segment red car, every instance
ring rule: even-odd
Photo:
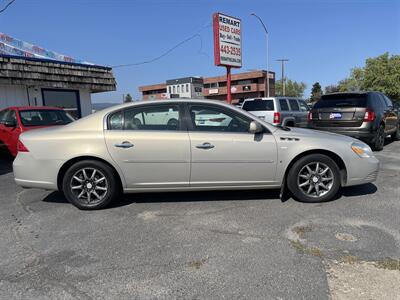
[[[27,107],[10,107],[0,111],[0,146],[5,146],[11,155],[15,157],[17,154],[17,146],[20,134],[29,130],[47,127],[68,124],[75,120],[67,113],[63,109],[54,107]]]

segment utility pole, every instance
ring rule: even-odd
[[[277,61],[281,62],[281,69],[282,91],[282,96],[285,96],[285,81],[284,70],[285,62],[289,61],[289,59],[277,59]]]
[[[269,72],[269,57],[268,59],[269,54],[268,53],[269,43],[268,41],[269,33],[264,23],[260,17],[254,13],[251,13],[251,16],[253,16],[257,18],[260,22],[266,34],[266,74],[266,88],[267,90],[265,94],[266,97],[270,97]]]

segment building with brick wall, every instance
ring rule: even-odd
[[[220,100],[225,101],[227,96],[227,87],[226,76],[217,76],[215,77],[206,77],[202,78],[196,77],[190,77],[168,80],[164,83],[139,87],[139,90],[142,94],[143,100],[151,100],[177,98],[202,98]],[[266,96],[267,84],[267,73],[264,69],[235,74],[232,74],[232,82],[231,86],[232,98],[232,103],[236,104],[242,102],[245,98],[260,97]],[[270,96],[275,96],[275,72],[269,72],[269,80]],[[192,91],[198,91],[193,94]]]

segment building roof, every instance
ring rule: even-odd
[[[140,86],[139,89],[140,92],[151,91],[155,90],[166,89],[166,84],[164,83],[159,83],[161,84],[157,84],[142,86]]]
[[[57,61],[53,60],[27,57],[22,57],[6,55],[0,55],[0,84],[26,85],[31,86],[43,86],[53,88],[83,89],[87,89],[93,92],[116,91],[116,82],[111,68],[102,66],[74,63]]]
[[[265,76],[266,75],[266,71],[262,70],[256,70],[258,71],[253,71],[240,73],[231,75],[231,80],[243,80],[247,79],[260,78]],[[226,75],[222,75],[222,76],[209,77],[205,77],[204,79],[204,83],[223,82],[227,81],[226,80]],[[275,74],[275,72],[269,71],[269,74]]]

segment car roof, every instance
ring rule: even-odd
[[[143,100],[126,103],[121,104],[109,107],[105,109],[98,111],[99,112],[107,113],[130,107],[132,107],[143,104],[168,104],[173,102],[174,103],[191,103],[208,104],[219,105],[228,107],[232,107],[234,105],[231,105],[221,100],[204,99],[182,98],[171,98],[173,99],[153,100]]]
[[[7,109],[20,111],[31,110],[63,110],[63,109],[58,107],[44,106],[10,106],[12,107],[7,107],[2,110],[5,110]]]
[[[359,92],[339,92],[329,93],[322,96],[324,96],[329,95],[327,96],[332,95],[364,95],[373,93],[377,93],[378,92],[365,91],[361,91]]]
[[[278,97],[260,97],[248,98],[243,101],[247,101],[260,100],[258,99],[265,100],[272,100],[277,99],[275,100],[286,99],[290,99],[305,100],[300,97],[281,96],[276,96]]]

